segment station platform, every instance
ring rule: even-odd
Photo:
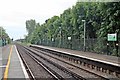
[[[120,68],[120,57],[112,56],[99,54],[90,52],[79,51],[75,50],[68,49],[53,47],[47,46],[37,45],[33,45],[31,46],[35,46],[43,48],[52,50],[64,53],[73,55],[85,58],[92,60],[93,60],[105,63],[110,64],[115,66],[119,66]]]
[[[0,79],[2,79],[2,47],[0,47]]]
[[[2,76],[3,80],[10,79],[20,79],[25,80],[29,78],[24,66],[21,59],[19,54],[17,50],[15,45],[8,45],[2,48]]]
[[[9,53],[9,51],[7,51],[11,48],[8,46],[2,46],[4,47],[0,47],[0,79],[2,79],[4,74],[4,71],[6,67]]]

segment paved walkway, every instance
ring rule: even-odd
[[[2,79],[2,47],[0,47],[0,79]]]
[[[2,66],[6,65],[5,66],[7,67],[4,67],[2,73],[3,71],[2,75],[4,78],[13,79],[13,78],[16,79],[20,79],[25,80],[23,79],[28,78],[28,75],[26,71],[24,66],[23,65],[22,61],[19,55],[15,45],[8,45],[2,49],[2,58],[3,58],[2,62]]]
[[[4,70],[5,70],[8,58],[10,47],[11,46],[6,45],[8,46],[0,47],[0,79],[2,79],[4,74]]]

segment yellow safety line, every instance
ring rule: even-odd
[[[4,74],[4,80],[7,80],[8,76],[8,71],[10,63],[11,56],[13,47],[13,45],[12,45],[10,50],[10,54],[9,55],[8,60]]]

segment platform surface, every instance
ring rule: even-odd
[[[10,48],[10,46],[2,46],[4,47],[0,47],[0,79],[2,79],[4,74],[5,69],[7,64],[8,57]]]
[[[74,55],[86,58],[95,60],[103,62],[117,66],[119,66],[120,68],[120,57],[112,56],[99,54],[90,52],[86,52],[74,50],[61,48],[53,47],[48,46],[36,45],[32,45],[35,46],[42,47],[48,49],[55,50],[56,51],[63,52]]]
[[[0,73],[2,76],[2,78],[14,79],[12,78],[17,79],[23,79],[21,80],[25,79],[24,80],[29,77],[28,76],[28,75],[23,64],[18,52],[15,45],[8,45],[2,48],[2,66],[6,66],[4,67],[2,67],[2,73]]]
[[[2,47],[0,47],[0,79],[2,79]]]

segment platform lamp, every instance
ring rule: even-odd
[[[2,37],[2,27],[0,27],[1,29],[1,39]]]
[[[86,46],[85,37],[86,33],[85,35],[86,31],[86,21],[84,20],[81,21],[84,22],[84,51],[86,51]]]
[[[60,48],[61,46],[61,34],[62,36],[61,31],[61,27],[59,27],[60,31]]]
[[[2,30],[0,26],[1,31],[0,36],[0,48],[2,45]]]

